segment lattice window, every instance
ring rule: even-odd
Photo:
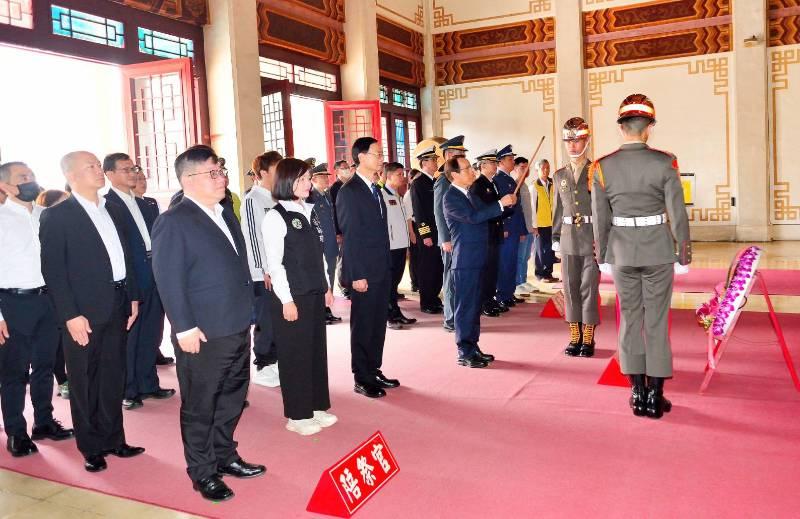
[[[194,54],[194,42],[190,39],[184,38],[140,27],[138,29],[138,47],[140,52],[166,58],[179,58],[184,57],[193,58]]]
[[[33,29],[32,4],[32,0],[0,0],[0,24],[4,24],[29,29]]]
[[[418,99],[415,93],[400,89],[394,88],[392,90],[392,104],[395,106],[402,107],[414,110],[418,110]]]
[[[357,138],[366,136],[373,137],[372,109],[356,109],[344,111],[338,110],[332,112],[334,160],[348,160],[348,162],[352,160],[351,148],[352,144]]]
[[[380,85],[379,98],[381,103],[384,104],[388,104],[389,102],[389,91],[388,87],[384,85]]]
[[[406,154],[406,131],[404,121],[401,119],[394,119],[395,133],[395,138],[396,160],[401,164],[407,167]]]
[[[335,92],[338,88],[336,76],[325,72],[268,58],[260,57],[260,76],[280,80],[287,80],[292,83],[328,91]]]
[[[382,115],[381,120],[382,144],[382,152],[384,156],[384,160],[388,161],[390,157],[389,150],[389,146],[387,124],[387,117]]]
[[[282,96],[280,92],[276,92],[262,97],[262,117],[264,132],[264,142],[266,151],[278,151],[282,156],[286,156],[286,147]]]
[[[174,72],[133,78],[132,106],[135,125],[136,159],[138,164],[142,166],[150,179],[156,179],[158,191],[169,191],[179,189],[177,179],[171,174],[175,158],[187,147],[186,136],[186,116],[184,108],[183,87],[180,73]]]
[[[124,48],[124,26],[122,22],[63,7],[51,5],[51,16],[53,27],[53,34],[119,48]]]
[[[407,121],[408,135],[408,140],[409,144],[408,149],[412,154],[418,143],[417,140],[418,139],[417,132],[417,125],[416,121],[409,120]]]

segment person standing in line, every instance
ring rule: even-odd
[[[418,275],[417,271],[418,257],[418,251],[417,247],[418,239],[412,205],[410,185],[421,173],[418,169],[412,169],[409,175],[405,192],[403,195],[403,206],[408,220],[408,231],[410,242],[408,257],[408,268],[411,286],[411,292],[418,292]]]
[[[330,197],[334,208],[334,222],[336,230],[336,239],[339,249],[339,254],[337,259],[336,270],[339,289],[344,297],[350,299],[350,290],[342,284],[342,269],[341,265],[342,257],[342,233],[338,221],[338,217],[336,211],[336,204],[338,193],[342,186],[350,180],[355,173],[355,169],[351,168],[346,160],[341,160],[335,163],[335,167],[336,179],[331,186],[329,190]]]
[[[313,205],[323,238],[323,242],[329,286],[333,287],[339,250],[334,217],[335,210],[329,192],[329,176],[327,163],[323,163],[314,167],[311,172],[312,189],[309,200]],[[334,324],[342,321],[342,318],[334,315],[329,305],[325,307],[326,325]]]
[[[434,145],[424,150],[417,156],[423,173],[410,186],[412,204],[415,220],[416,229],[419,236],[418,244],[420,309],[423,313],[434,314],[439,314],[443,312],[443,305],[439,295],[442,289],[443,273],[443,265],[441,252],[437,244],[438,234],[435,218],[434,181],[438,163]]]
[[[273,194],[278,204],[265,215],[262,231],[266,252],[267,269],[272,281],[270,308],[281,369],[280,374],[286,429],[301,435],[315,434],[337,422],[339,418],[327,412],[330,407],[328,384],[325,307],[331,304],[333,298],[326,270],[323,237],[319,230],[320,225],[313,205],[306,202],[312,186],[308,163],[289,157],[278,163]]]
[[[516,182],[522,177],[522,185],[518,193],[521,202],[520,206],[523,212],[524,220],[524,232],[520,237],[518,249],[514,295],[518,297],[527,297],[537,289],[527,281],[528,271],[528,264],[533,246],[534,230],[533,214],[531,194],[525,181],[530,173],[528,158],[519,156],[515,158],[512,176]]]

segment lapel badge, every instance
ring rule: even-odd
[[[291,221],[293,227],[298,230],[302,229],[303,226],[301,221],[299,219],[295,218]]]

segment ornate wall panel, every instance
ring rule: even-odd
[[[196,25],[203,25],[208,23],[208,0],[111,0],[115,2],[163,16],[187,22]]]
[[[448,86],[438,88],[439,111],[442,119],[444,136],[466,135],[465,144],[469,150],[468,157],[474,157],[486,150],[512,144],[516,153],[529,158],[542,136],[547,137],[538,158],[547,158],[552,164],[556,155],[557,136],[555,116],[556,102],[556,75],[544,75],[534,77],[489,81],[462,86]],[[487,107],[506,107],[487,112]]]
[[[769,46],[791,45],[800,43],[800,0],[769,0],[769,6],[770,10],[769,15]]]
[[[425,86],[425,75],[423,59],[424,55],[424,37],[422,33],[406,27],[379,15],[377,19],[377,24],[380,74],[404,83],[420,87]]]
[[[554,15],[554,5],[557,0],[504,0],[496,2],[488,2],[484,0],[432,0],[433,9],[432,16],[434,33],[451,31],[455,29],[464,29],[527,20]]]
[[[689,56],[695,56],[732,51],[730,0],[660,0],[656,1],[583,12],[585,48],[584,59],[586,68],[591,68]]]
[[[694,224],[709,225],[732,225],[735,219],[731,204],[736,168],[732,161],[733,140],[730,84],[733,62],[731,53],[712,56],[696,57],[605,68],[587,71],[588,87],[589,119],[593,132],[592,150],[595,159],[613,151],[619,146],[616,116],[620,101],[631,93],[642,92],[650,96],[656,107],[658,123],[651,143],[653,147],[668,150],[676,155],[682,172],[696,173],[695,204],[689,208],[690,219]],[[679,92],[692,95],[675,95]]]
[[[508,24],[434,34],[434,46],[436,58],[436,77],[437,85],[457,84],[475,81],[544,74],[556,73],[555,42],[555,20],[551,18],[541,18]]]
[[[344,15],[343,0],[272,0],[268,2],[260,1],[257,7],[259,42],[284,48],[314,57],[326,62],[339,65],[345,62],[345,37],[342,20]]]
[[[800,224],[800,170],[797,166],[797,136],[800,132],[800,120],[797,116],[800,112],[800,45],[791,45],[770,50],[770,75],[769,92],[771,155],[771,224]]]
[[[422,0],[376,0],[376,5],[379,16],[388,19],[405,26],[420,31],[424,31],[424,8]]]

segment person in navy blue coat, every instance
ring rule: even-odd
[[[126,385],[123,407],[128,410],[139,408],[143,405],[143,399],[149,398],[162,399],[172,397],[175,393],[175,389],[161,389],[156,369],[157,354],[162,340],[163,329],[162,325],[163,309],[159,294],[155,285],[152,268],[152,257],[151,234],[155,217],[149,204],[134,195],[139,169],[126,153],[113,153],[105,157],[103,164],[104,172],[112,185],[105,197],[108,203],[117,207],[123,216],[132,263],[141,297],[139,316],[127,336],[126,351]]]
[[[488,221],[500,215],[505,207],[513,206],[516,202],[516,195],[507,193],[496,204],[485,204],[468,192],[469,188],[476,178],[476,173],[466,158],[461,157],[448,160],[445,164],[445,174],[450,178],[452,184],[445,194],[443,201],[444,216],[452,239],[453,251],[451,267],[455,296],[455,306],[454,319],[456,340],[458,348],[458,364],[472,368],[485,368],[495,357],[481,351],[478,344],[480,332],[480,316],[482,305],[480,276],[487,260]]]
[[[514,307],[518,301],[514,297],[516,275],[516,262],[520,237],[527,232],[524,219],[524,215],[519,199],[513,206],[503,211],[503,241],[500,248],[496,298],[499,303],[507,307]],[[514,159],[516,155],[509,144],[497,152],[497,158],[499,162],[497,174],[492,178],[500,196],[514,193],[516,189],[516,182],[510,174],[514,167]]]

